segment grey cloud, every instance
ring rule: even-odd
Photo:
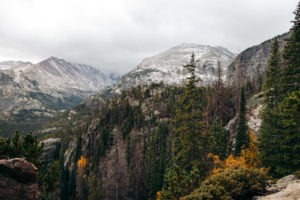
[[[51,56],[61,57],[70,61],[94,65],[102,69],[117,71],[123,73],[128,71],[136,65],[145,57],[152,55],[183,42],[189,42],[219,46],[223,46],[234,52],[239,51],[289,30],[293,16],[292,12],[296,7],[298,0],[184,0],[116,0],[106,1],[88,0],[84,1],[76,0],[12,0],[8,1],[0,0],[0,60],[29,60],[36,62]]]

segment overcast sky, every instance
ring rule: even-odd
[[[63,58],[69,61],[93,65],[101,69],[106,69],[123,73],[128,71],[134,67],[144,58],[155,54],[184,42],[194,43],[225,47],[236,54],[246,48],[260,43],[265,40],[288,31],[291,26],[290,21],[294,18],[293,13],[299,0],[0,0],[0,61],[7,60],[21,60],[37,62],[51,56]]]

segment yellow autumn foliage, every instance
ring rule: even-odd
[[[83,156],[80,157],[80,160],[77,161],[77,165],[79,169],[84,169],[86,167],[87,163],[87,159]]]
[[[77,164],[79,176],[83,177],[81,178],[86,178],[86,174],[84,174],[84,170],[87,164],[88,160],[83,156],[82,157],[81,155],[80,160],[77,161]]]
[[[219,156],[212,154],[208,154],[208,158],[212,159],[213,161],[214,167],[211,173],[213,174],[217,174],[220,170],[227,168],[233,169],[244,168],[256,168],[260,166],[261,162],[258,158],[258,149],[255,143],[256,139],[256,137],[253,133],[251,130],[249,133],[250,140],[249,144],[249,148],[241,150],[241,156],[235,158],[232,154],[227,157],[224,161],[220,160]]]
[[[242,156],[238,157],[234,157],[232,154],[228,156],[225,160],[225,162],[224,167],[227,168],[233,169],[237,169],[241,167],[243,168],[247,168],[246,161],[244,157]]]
[[[245,160],[246,164],[248,168],[256,168],[261,166],[261,162],[258,158],[258,148],[255,143],[257,139],[257,138],[251,130],[249,133],[250,142],[249,143],[249,148],[245,149],[244,148],[241,152],[241,158],[242,156]]]
[[[161,191],[157,191],[156,194],[156,200],[161,200]]]

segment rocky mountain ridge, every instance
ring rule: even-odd
[[[250,47],[238,54],[231,64],[228,66],[228,70],[226,76],[226,85],[232,85],[236,84],[239,78],[238,76],[242,76],[242,78],[244,85],[247,81],[256,82],[261,82],[265,75],[267,68],[268,61],[271,51],[271,45],[275,38],[277,38],[280,45],[280,50],[283,50],[284,45],[290,33],[288,32],[265,41],[260,44]],[[241,75],[239,75],[239,67],[241,67]]]
[[[235,55],[225,48],[221,47],[214,47],[206,45],[187,43],[186,42],[150,57],[146,58],[132,70],[121,77],[120,81],[115,86],[115,88],[128,89],[140,85],[144,85],[154,83],[158,83],[162,81],[167,85],[182,85],[189,75],[187,70],[183,66],[187,64],[190,60],[192,54],[194,52],[197,66],[195,73],[201,80],[201,85],[209,85],[216,79],[217,65],[218,61],[220,61],[224,79],[228,67],[235,57]]]
[[[84,98],[97,93],[102,89],[117,81],[118,77],[115,73],[111,74],[105,74],[93,67],[88,65],[72,63],[66,61],[55,57],[51,57],[36,64],[20,61],[10,61],[0,62],[0,123],[7,130],[12,122],[25,124],[26,122],[35,121],[39,123],[53,117],[59,111],[67,109],[79,103]],[[4,130],[0,130],[0,135],[5,134]]]
[[[26,78],[37,82],[41,90],[47,92],[60,91],[72,93],[77,90],[82,91],[94,93],[105,87],[110,84],[118,78],[110,74],[106,75],[97,69],[89,65],[68,62],[62,59],[54,57],[49,57],[49,58],[38,63],[37,64],[33,64],[29,62],[15,61],[10,61],[0,62],[0,68],[1,72],[5,73],[13,77],[14,81],[18,83],[23,81]]]

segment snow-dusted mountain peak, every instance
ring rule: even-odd
[[[160,82],[162,81],[166,84],[173,85],[171,84],[179,85],[184,83],[188,74],[187,70],[182,66],[189,62],[193,52],[195,56],[197,68],[196,69],[196,75],[201,78],[203,85],[211,84],[216,78],[217,64],[220,60],[224,76],[225,75],[230,64],[235,57],[235,55],[225,48],[221,47],[214,47],[207,45],[203,45],[191,43],[183,43],[150,57],[146,58],[131,71],[120,78],[119,86],[123,88],[129,88],[138,85],[149,84],[152,82]]]

